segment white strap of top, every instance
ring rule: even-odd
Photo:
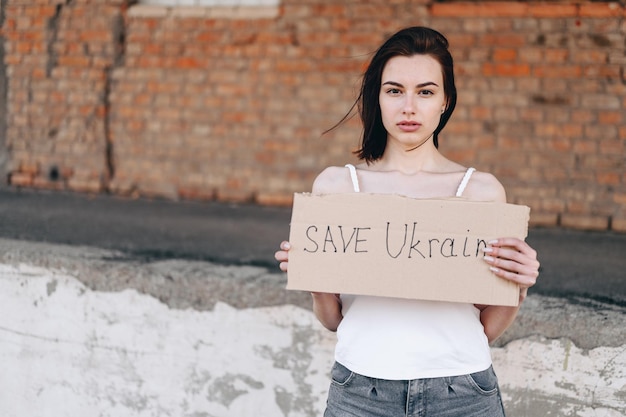
[[[471,176],[475,170],[475,168],[471,167],[466,171],[466,172],[461,182],[458,187],[456,194],[456,197],[461,197],[469,181]]]
[[[349,169],[354,189],[355,192],[360,192],[360,188],[359,186],[358,179],[355,166],[351,164],[347,164],[344,166]]]
[[[461,197],[472,175],[476,168],[470,167],[466,172],[461,182],[458,187],[456,194],[457,197]],[[353,186],[355,192],[360,192],[360,189],[356,169],[353,164],[346,164],[345,167],[347,167],[349,170]]]

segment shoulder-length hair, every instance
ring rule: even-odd
[[[457,93],[454,81],[453,59],[448,49],[448,41],[442,34],[432,29],[424,27],[410,27],[401,30],[390,37],[376,52],[363,76],[360,93],[353,106],[358,106],[359,113],[363,124],[363,133],[360,149],[355,151],[355,155],[369,163],[382,158],[387,142],[387,132],[383,124],[379,102],[382,74],[387,61],[396,56],[405,56],[409,57],[417,54],[428,55],[440,63],[442,70],[446,106],[439,123],[433,134],[434,147],[438,147],[438,135],[447,123],[456,105]]]

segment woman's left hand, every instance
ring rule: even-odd
[[[520,287],[520,301],[526,297],[528,288],[535,285],[539,272],[540,264],[537,259],[537,252],[524,241],[517,238],[500,238],[489,242],[489,246],[484,249],[485,255],[484,259],[490,266],[490,268],[494,274],[500,277],[517,283]]]

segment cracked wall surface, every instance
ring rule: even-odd
[[[333,347],[332,336],[324,331],[308,311],[293,306],[239,310],[219,302],[212,311],[173,310],[151,297],[128,291],[113,293],[92,292],[66,273],[26,266],[9,267],[0,265],[0,283],[3,306],[15,313],[0,322],[0,358],[7,366],[0,377],[0,387],[5,395],[20,400],[1,402],[0,413],[5,416],[45,415],[135,416],[187,416],[198,415],[223,416],[315,416],[325,401],[326,371]]]
[[[2,30],[6,52],[3,59],[7,74],[7,107],[4,113],[7,122],[5,146],[9,156],[8,166],[9,184],[52,189],[70,189],[86,192],[104,192],[112,174],[111,145],[108,129],[110,85],[110,75],[113,69],[122,62],[124,31],[123,19],[126,0],[96,1],[83,2],[74,0],[22,2],[7,0]]]
[[[275,417],[315,417],[323,412],[336,337],[319,325],[309,308],[293,305],[294,299],[276,303],[272,291],[285,285],[281,274],[262,272],[264,268],[216,265],[199,261],[135,262],[105,250],[2,240],[0,264],[0,307],[11,314],[0,314],[0,361],[5,365],[0,377],[1,395],[18,400],[0,402],[0,415],[11,417],[30,415],[148,416]],[[551,298],[530,295],[528,309],[520,314],[538,318],[525,329],[515,329],[500,343],[492,347],[493,366],[498,374],[508,417],[560,416],[577,417],[621,417],[626,407],[626,342],[622,333],[626,315],[624,308],[603,309]],[[184,270],[198,276],[184,285],[213,294],[214,298],[182,303],[181,298],[193,299],[193,293],[175,295],[163,288],[138,287],[131,277],[148,282],[167,276],[176,277]],[[561,333],[540,323],[539,317],[559,323],[566,319],[563,315],[580,318],[582,328],[561,327]],[[268,294],[267,304],[246,305],[247,293]],[[582,337],[585,347],[575,344],[576,332],[594,332],[595,344]],[[249,284],[239,288],[219,286],[224,281]],[[113,287],[93,289],[108,278],[115,283]]]

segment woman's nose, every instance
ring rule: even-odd
[[[415,112],[415,103],[413,98],[409,95],[407,95],[404,104],[403,109],[403,113],[406,114],[414,114]]]

